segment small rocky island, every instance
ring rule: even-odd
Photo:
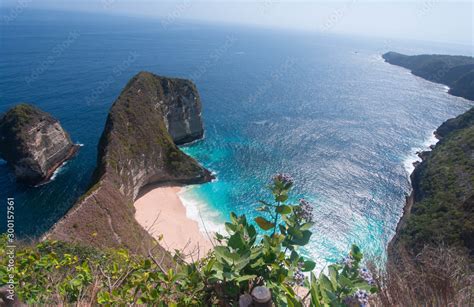
[[[104,130],[99,143],[98,154],[98,162],[91,187],[77,202],[61,220],[57,222],[44,237],[100,247],[124,247],[133,252],[146,254],[152,246],[156,246],[156,241],[135,220],[133,203],[139,194],[140,190],[149,185],[164,184],[192,184],[208,182],[212,179],[211,173],[179,149],[176,145],[197,140],[203,136],[203,126],[201,116],[201,101],[195,85],[189,80],[162,77],[146,72],[141,72],[130,80],[110,109]]]
[[[17,180],[32,185],[37,185],[47,181],[53,174],[55,170],[59,167],[67,160],[74,156],[78,149],[77,145],[73,144],[69,135],[61,126],[58,120],[54,118],[49,114],[29,104],[20,104],[11,109],[0,118],[0,157],[9,163],[13,168]]]
[[[388,52],[382,56],[388,63],[410,69],[413,74],[430,81],[446,85],[450,88],[449,93],[453,95],[465,98],[470,100],[474,100],[474,58],[467,56],[437,55],[418,55],[410,56],[394,52]]]

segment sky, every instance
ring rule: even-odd
[[[201,21],[208,23],[226,23],[273,28],[280,28],[332,33],[340,33],[379,37],[412,39],[442,42],[459,43],[472,46],[474,42],[473,29],[474,1],[461,2],[457,1],[426,0],[412,1],[365,1],[357,0],[343,1],[339,0],[325,1],[267,0],[242,0],[238,1],[214,0],[51,0],[1,0],[2,6],[8,11],[24,7],[57,10],[80,11],[111,14],[141,16],[161,19],[164,22],[173,22],[179,19]]]

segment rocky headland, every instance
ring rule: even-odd
[[[55,170],[59,167],[67,160],[74,156],[78,149],[78,145],[73,144],[69,135],[61,126],[58,120],[53,117],[49,114],[29,104],[20,104],[7,111],[0,119],[0,157],[6,161],[12,166],[17,180],[32,185],[37,185],[46,182],[53,174]]]
[[[455,246],[465,250],[470,255],[474,255],[474,211],[474,107],[468,111],[453,119],[447,121],[437,129],[436,134],[440,140],[433,150],[421,154],[422,162],[417,164],[411,176],[411,181],[413,190],[411,195],[408,199],[404,214],[398,226],[397,233],[392,242],[389,254],[395,255],[397,247],[403,246],[416,256],[426,244]]]
[[[203,134],[203,126],[201,116],[201,101],[195,86],[191,81],[187,80],[162,77],[146,72],[141,72],[130,80],[110,109],[104,130],[99,142],[98,155],[98,162],[91,187],[77,202],[62,219],[55,224],[44,237],[100,247],[123,247],[137,253],[146,254],[151,247],[156,246],[156,242],[143,227],[138,224],[134,217],[134,202],[143,188],[150,185],[163,184],[191,184],[209,182],[212,178],[211,173],[179,149],[176,144],[180,144],[201,138]]]
[[[412,192],[407,201],[402,218],[399,222],[395,235],[388,247],[388,257],[390,263],[397,263],[407,251],[413,258],[428,246],[435,246],[454,247],[469,256],[474,255],[474,211],[474,107],[467,112],[445,122],[434,132],[439,141],[431,150],[418,154],[423,161],[416,164],[415,169],[411,175]],[[413,74],[434,82],[442,83],[451,87],[449,93],[469,99],[474,99],[474,58],[462,56],[428,55],[408,56],[393,52],[389,52],[382,56],[389,63],[411,69]]]
[[[449,93],[453,95],[465,98],[470,100],[474,100],[474,58],[467,56],[435,55],[416,55],[410,56],[394,52],[387,52],[382,56],[388,63],[410,69],[413,74],[430,81],[446,85],[450,88]]]

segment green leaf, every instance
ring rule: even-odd
[[[235,281],[239,283],[245,281],[251,280],[256,278],[258,276],[256,275],[245,275],[235,278]]]
[[[322,289],[321,293],[326,304],[332,306],[339,306],[341,305],[337,304],[337,298],[336,294],[332,291],[326,290],[327,289]]]
[[[311,271],[315,268],[316,264],[316,263],[310,260],[306,260],[308,261],[304,261],[304,264],[302,268],[302,271],[307,272]]]
[[[281,205],[276,207],[276,212],[280,214],[288,214],[292,212],[291,207],[290,207],[286,205]]]
[[[290,259],[293,263],[294,262],[299,258],[299,256],[297,252],[293,250],[290,255]]]
[[[228,242],[228,246],[234,249],[240,249],[244,248],[245,244],[240,233],[235,233],[229,238]]]
[[[320,301],[321,299],[318,292],[318,281],[315,276],[314,273],[311,273],[310,277],[311,281],[311,285],[310,289],[311,299],[312,306],[319,307],[321,306]]]
[[[338,273],[334,266],[329,266],[328,268],[329,278],[332,284],[334,289],[338,288],[337,287],[338,281],[337,283],[338,277]]]
[[[326,275],[322,272],[321,273],[319,277],[319,281],[322,289],[325,289],[330,291],[334,291],[334,290],[333,286],[331,282]]]
[[[354,244],[353,246],[352,244],[351,253],[352,257],[358,262],[361,260],[362,260],[363,256],[359,247],[358,246]]]
[[[306,245],[309,241],[312,234],[312,232],[308,230],[306,230],[302,232],[302,237],[300,238],[294,238],[292,241],[293,243],[297,245],[302,246]]]
[[[280,224],[279,226],[278,224],[280,232],[284,235],[286,235],[286,228],[285,226]]]
[[[238,225],[227,222],[225,224],[226,231],[229,233],[233,233],[237,231]]]
[[[294,239],[298,239],[297,238],[301,239],[303,237],[303,233],[296,227],[289,227],[288,229],[288,233],[293,236]]]
[[[238,272],[242,270],[249,264],[250,260],[251,253],[252,252],[248,251],[241,255],[235,254],[234,259],[235,257],[234,264],[234,270]]]
[[[218,260],[224,260],[229,263],[232,263],[233,261],[232,256],[227,246],[215,246],[214,249],[215,254]]]
[[[111,302],[110,295],[108,292],[99,292],[97,296],[97,302],[100,304],[104,304],[109,303]]]
[[[259,217],[255,218],[255,221],[261,229],[265,230],[269,230],[273,228],[275,225],[273,223],[262,217]]]
[[[286,194],[279,194],[281,195],[277,195],[275,198],[276,201],[279,202],[284,202],[288,199],[288,195]]]
[[[313,222],[308,222],[304,224],[300,227],[300,229],[301,231],[308,230],[312,228],[314,224]]]
[[[348,278],[342,275],[340,275],[338,279],[340,285],[347,288],[353,288],[353,281]]]
[[[237,224],[238,223],[238,219],[237,215],[233,212],[231,212],[230,215],[231,221],[233,224]]]
[[[359,289],[369,291],[371,290],[372,286],[371,287],[368,283],[364,282],[358,282],[353,284],[353,287]]]

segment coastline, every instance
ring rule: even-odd
[[[415,170],[417,164],[423,162],[422,157],[420,157],[420,154],[427,151],[431,151],[433,147],[439,142],[439,138],[436,135],[436,130],[433,130],[428,138],[420,146],[411,148],[410,152],[402,162],[405,170],[407,172],[409,180],[411,186],[411,176]]]
[[[412,208],[415,202],[415,198],[414,177],[417,170],[424,161],[426,156],[424,154],[431,152],[440,140],[436,133],[437,130],[434,130],[421,146],[416,148],[412,148],[410,155],[403,161],[404,168],[408,175],[408,181],[410,188],[410,192],[405,197],[405,202],[402,209],[401,215],[397,223],[394,234],[388,242],[386,249],[387,249],[387,261],[390,261],[391,255],[395,254],[394,249],[396,242],[399,238],[399,234],[401,230],[405,225],[411,213]],[[413,156],[413,151],[415,151],[415,156]]]
[[[210,240],[211,234],[207,234],[202,232],[197,221],[192,219],[187,216],[187,210],[179,196],[183,187],[174,185],[151,187],[145,191],[138,197],[134,203],[135,211],[135,219],[140,225],[166,249],[171,252],[179,250],[185,260],[195,260],[204,257],[212,248],[212,244]]]

